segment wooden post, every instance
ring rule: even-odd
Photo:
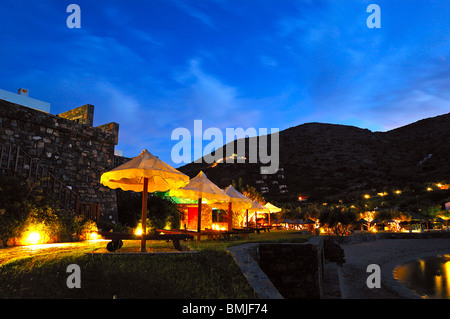
[[[228,231],[232,231],[232,203],[231,200],[228,204]]]
[[[146,250],[146,238],[145,240],[146,233],[146,229],[147,209],[147,205],[148,185],[148,178],[144,178],[143,190],[142,203],[142,215],[141,224],[142,228],[141,243],[141,252],[145,252]]]
[[[202,199],[201,196],[198,200],[198,213],[197,228],[197,232],[201,233],[201,217],[202,203]],[[199,239],[199,236],[197,236],[197,239]]]
[[[248,228],[249,227],[248,222],[249,222],[249,218],[248,209],[246,211],[246,227]]]

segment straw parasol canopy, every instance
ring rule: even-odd
[[[189,183],[189,177],[164,162],[160,160],[145,149],[138,156],[110,171],[103,173],[100,180],[101,184],[110,188],[115,189],[119,188],[126,191],[143,192],[142,211],[142,228],[141,251],[145,251],[145,239],[147,211],[147,192],[164,191],[181,187]]]
[[[254,200],[253,199],[251,207],[249,209],[250,211],[257,212],[270,212],[270,210],[258,202]]]
[[[231,230],[233,225],[232,218],[232,209],[234,209],[238,211],[244,210],[250,208],[252,205],[252,201],[234,188],[231,184],[223,191],[230,196],[230,200],[228,209],[229,211],[228,229]],[[247,212],[247,221],[248,219],[248,210]]]
[[[250,208],[252,205],[252,200],[245,196],[234,188],[231,184],[224,191],[229,197],[230,195],[230,200],[235,208],[239,210],[246,209]]]
[[[161,192],[176,188],[183,187],[189,183],[189,177],[162,161],[157,157],[153,155],[145,149],[138,156],[108,172],[102,173],[100,183],[112,189],[121,189],[125,191],[143,192],[144,178],[148,179],[147,191],[150,192],[161,191]]]
[[[247,215],[247,221],[248,219],[248,212],[254,212],[255,222],[256,220],[257,214],[258,212],[263,213],[270,213],[270,210],[255,200],[253,200],[250,208],[248,208]]]
[[[183,187],[176,189],[171,189],[169,192],[169,196],[192,199],[198,199],[198,214],[197,231],[200,232],[201,230],[201,209],[202,199],[206,199],[207,201],[212,203],[217,202],[226,202],[230,201],[230,196],[209,180],[205,174],[201,171],[197,176],[190,180],[189,184]]]
[[[268,202],[264,206],[269,209],[270,213],[276,213],[281,211],[281,208],[278,207]]]

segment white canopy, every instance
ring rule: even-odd
[[[278,207],[268,202],[268,203],[265,204],[265,207],[270,210],[270,213],[276,213],[281,211],[281,208]]]
[[[226,194],[230,196],[231,201],[233,205],[233,208],[237,210],[241,210],[246,209],[251,207],[252,200],[245,196],[234,188],[231,184],[224,190]]]
[[[108,172],[102,173],[100,183],[112,189],[120,188],[126,191],[143,192],[144,178],[148,179],[147,192],[163,191],[184,186],[189,183],[189,177],[186,175],[160,160],[145,149],[138,156]]]
[[[168,195],[174,197],[196,199],[200,198],[205,199],[209,202],[225,202],[230,200],[230,196],[209,180],[205,174],[201,171],[197,176],[190,180],[189,184],[184,187],[176,189],[171,189]]]

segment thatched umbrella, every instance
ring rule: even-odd
[[[197,176],[190,180],[189,184],[183,187],[176,189],[170,190],[169,195],[170,196],[181,198],[198,199],[198,209],[197,232],[201,232],[201,210],[202,200],[205,199],[209,202],[229,202],[231,197],[222,190],[207,178],[207,177],[201,170]]]
[[[280,212],[282,209],[268,202],[264,206],[269,209],[268,220],[269,218],[269,225],[270,223],[270,214]]]
[[[189,177],[164,162],[160,160],[145,149],[138,156],[110,171],[103,173],[100,181],[103,185],[113,189],[121,189],[126,191],[143,192],[142,203],[142,226],[141,251],[146,251],[146,242],[145,238],[146,230],[147,208],[147,196],[148,192],[164,191],[181,187],[189,183]]]
[[[256,216],[257,212],[270,212],[270,210],[255,200],[253,200],[250,208],[248,208],[247,215],[247,221],[248,219],[248,211],[254,212],[255,214],[255,222],[256,220]]]
[[[230,196],[230,200],[228,209],[229,211],[228,230],[232,230],[232,209],[241,210],[247,209],[251,207],[252,205],[252,201],[234,188],[231,184],[223,191]],[[248,215],[248,210],[247,212],[247,217]]]

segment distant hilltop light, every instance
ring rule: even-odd
[[[29,89],[19,88],[17,94],[12,92],[7,91],[0,89],[0,99],[16,104],[27,107],[47,113],[51,112],[50,111],[50,103],[42,101],[29,97]]]

